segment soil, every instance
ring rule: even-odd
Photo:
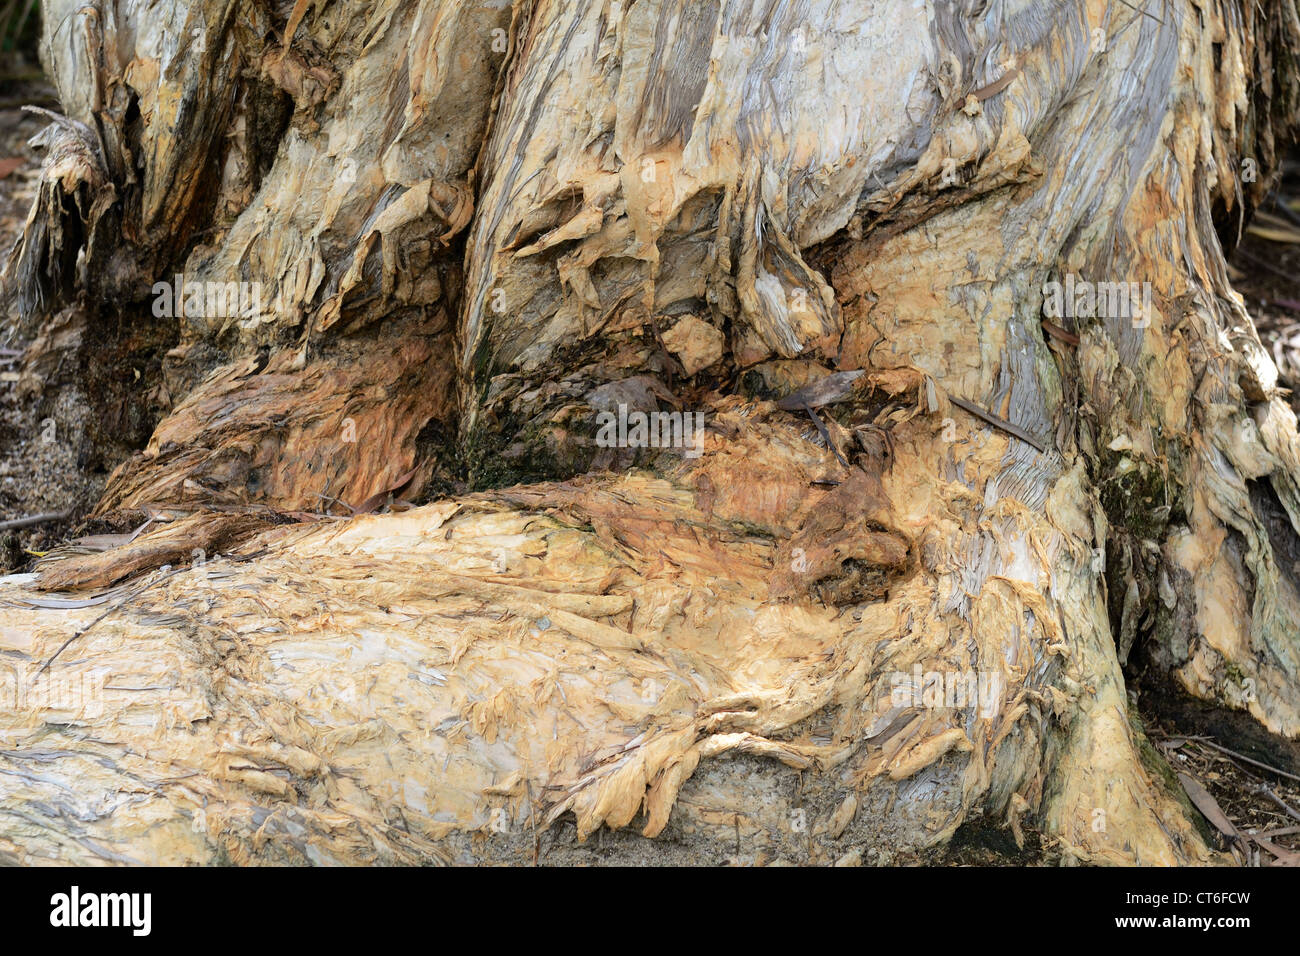
[[[21,322],[9,302],[0,316],[0,522],[37,515],[63,515],[23,529],[0,532],[0,572],[24,572],[47,550],[80,535],[125,529],[89,517],[113,468],[144,445],[165,409],[166,397],[157,391],[163,355],[175,342],[175,331],[153,321],[121,316],[88,316],[74,305],[36,329]],[[24,77],[19,82],[0,80],[0,246],[5,260],[20,234],[36,194],[43,156],[27,142],[48,122],[22,109],[25,104],[58,110],[54,89],[39,79],[32,79],[30,65],[10,60],[0,70]]]
[[[0,409],[0,521],[45,513],[70,512],[68,520],[47,522],[31,528],[0,535],[0,570],[21,571],[34,555],[61,541],[75,525],[77,516],[91,507],[105,480],[103,475],[88,475],[79,467],[74,442],[86,406],[73,394],[56,395],[46,402],[22,394],[19,387],[20,360],[11,353],[25,351],[33,338],[20,329],[13,313],[6,309],[0,333]],[[52,89],[38,82],[8,83],[0,99],[0,171],[9,170],[0,180],[0,247],[6,254],[20,234],[35,195],[42,157],[26,142],[47,124],[42,119],[20,109],[25,102],[50,108],[56,105]]]

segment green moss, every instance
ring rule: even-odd
[[[1180,804],[1186,817],[1195,825],[1202,838],[1208,846],[1217,847],[1219,843],[1209,824],[1188,798],[1176,773],[1164,756],[1151,743],[1146,735],[1144,726],[1138,714],[1130,707],[1127,715],[1141,765],[1158,784]]]
[[[783,396],[769,386],[763,375],[758,371],[751,369],[741,375],[738,383],[741,394],[750,399],[773,401],[777,400]]]
[[[490,369],[492,352],[489,341],[485,337],[476,351],[472,362],[474,379],[477,383],[478,389],[478,401],[481,405],[486,401],[487,393],[491,383]]]
[[[1157,451],[1162,461],[1158,465],[1103,448],[1100,461],[1100,471],[1097,482],[1102,506],[1111,523],[1126,529],[1139,538],[1158,540],[1171,522],[1181,521],[1182,515],[1180,477],[1183,471],[1185,458],[1181,445],[1170,443]],[[1126,456],[1134,467],[1121,475],[1119,466]]]
[[[582,429],[567,429],[565,424],[540,419],[522,423],[506,421],[499,430],[477,433],[462,444],[461,458],[467,483],[473,491],[488,490],[526,483],[565,479],[585,470],[589,463],[582,447],[571,441],[565,441],[563,449],[558,435],[561,430],[568,430],[573,434],[580,434]]]
[[[465,469],[465,478],[472,491],[490,490],[522,483],[546,477],[538,474],[539,456],[532,454],[507,459],[504,453],[508,447],[508,438],[498,433],[478,433],[464,443],[461,456]]]

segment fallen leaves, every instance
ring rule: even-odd
[[[1260,821],[1300,819],[1300,814],[1256,775],[1254,768],[1264,770],[1284,780],[1295,779],[1294,775],[1233,751],[1205,737],[1179,735],[1157,739],[1158,746],[1180,769],[1177,776],[1190,801],[1212,826],[1228,840],[1230,850],[1239,863],[1249,866],[1300,866],[1300,851],[1277,842],[1280,838],[1300,835],[1300,825],[1260,827]]]

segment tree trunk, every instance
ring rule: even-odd
[[[166,323],[178,337],[152,387],[165,411],[147,447],[116,469],[97,511],[109,522],[153,521],[137,538],[88,541],[3,584],[0,645],[14,669],[0,770],[0,854],[25,861],[300,862],[538,860],[881,862],[945,842],[964,823],[1033,830],[1062,861],[1177,864],[1222,860],[1130,713],[1123,662],[1173,708],[1200,709],[1289,767],[1300,760],[1300,440],[1271,363],[1228,279],[1217,224],[1231,241],[1299,116],[1296,0],[849,2],[842,0],[602,0],[91,3],[46,3],[45,58],[67,114],[51,123],[43,188],[7,274],[26,321]],[[639,435],[636,416],[673,411],[673,434]]]

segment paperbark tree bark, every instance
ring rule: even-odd
[[[1223,248],[1296,130],[1296,0],[870,2],[866,0],[605,0],[91,3],[47,3],[44,54],[67,114],[50,126],[45,182],[7,276],[29,322],[70,308],[87,322],[173,312],[179,337],[160,384],[173,403],[146,449],[116,470],[98,512],[165,521],[132,540],[93,541],[3,585],[0,646],[15,669],[0,761],[0,854],[19,861],[423,862],[456,860],[877,861],[943,843],[965,822],[1034,829],[1062,861],[1178,864],[1214,860],[1174,779],[1132,720],[1121,663],[1141,659],[1148,691],[1225,714],[1238,737],[1295,766],[1300,712],[1300,440],[1271,363],[1227,278]],[[374,512],[391,493],[438,498],[424,507],[338,521],[311,515],[333,501]],[[637,434],[638,415],[690,413],[671,438]]]

